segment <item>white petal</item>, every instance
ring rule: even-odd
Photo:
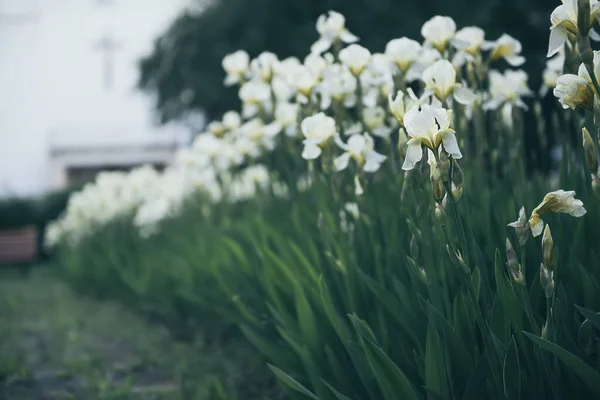
[[[544,223],[542,219],[538,217],[537,222],[535,221],[529,220],[530,227],[533,237],[536,237],[542,234]]]
[[[557,53],[563,45],[567,40],[567,33],[566,28],[561,26],[557,26],[551,30],[549,42],[549,47],[547,57],[550,57]]]
[[[366,144],[366,140],[364,136],[360,135],[352,135],[348,140],[348,149],[353,153],[358,154],[362,153],[363,149],[364,149]]]
[[[334,137],[334,141],[338,147],[339,147],[342,149],[347,151],[348,149],[348,145],[344,143],[341,139],[339,135],[336,134]]]
[[[321,102],[320,106],[322,110],[326,110],[327,109],[331,106],[332,102],[332,100],[331,96],[325,93],[322,94]]]
[[[351,93],[347,95],[346,96],[343,103],[346,108],[351,108],[355,106],[356,104],[357,99],[355,94],[353,93]]]
[[[348,153],[344,153],[338,157],[334,159],[334,166],[336,170],[336,171],[340,171],[346,169],[348,165],[350,158],[350,154]]]
[[[494,41],[483,41],[485,42],[481,45],[481,49],[486,51],[494,49],[496,46],[496,42]]]
[[[380,168],[381,164],[387,157],[380,154],[374,151],[369,151],[366,155],[365,165],[363,166],[363,170],[366,172],[372,173],[377,171]]]
[[[297,93],[296,100],[299,104],[307,104],[308,102],[308,98],[304,95],[300,93]]]
[[[600,41],[600,34],[593,29],[590,29],[589,33],[589,37],[593,40],[596,41]]]
[[[587,213],[587,211],[583,206],[583,202],[580,200],[575,200],[571,210],[569,210],[569,214],[575,217],[581,217]]]
[[[451,44],[455,46],[457,49],[462,50],[468,47],[469,47],[469,42],[459,39],[455,37],[456,38],[451,39]]]
[[[422,111],[419,111],[417,107],[413,108],[405,114],[404,120],[404,124],[410,137],[426,138],[430,140],[433,133],[438,131],[435,118],[438,116],[432,111],[432,107],[427,105],[423,105]]]
[[[315,42],[311,47],[311,53],[316,54],[321,54],[326,51],[330,48],[332,44],[330,40],[323,38],[321,38]]]
[[[321,153],[321,148],[318,146],[314,144],[309,142],[310,143],[305,143],[305,146],[302,153],[302,158],[309,160],[315,159],[319,157]]]
[[[291,124],[286,127],[284,131],[285,135],[289,137],[293,137],[297,135],[297,125],[295,124]]]
[[[454,131],[447,131],[442,134],[442,140],[443,146],[447,153],[453,156],[453,158],[458,159],[462,158],[462,154],[460,151]]]
[[[242,113],[243,117],[248,118],[252,117],[258,113],[260,109],[258,105],[254,104],[244,104]]]
[[[424,104],[428,98],[434,94],[436,92],[432,89],[430,88],[424,90],[420,98],[417,100],[418,104]],[[413,90],[411,89],[409,88],[409,90]]]
[[[463,105],[469,105],[473,103],[473,102],[477,100],[477,95],[467,88],[463,86],[458,86],[454,88],[454,99],[459,103]]]
[[[514,67],[517,67],[522,65],[525,61],[525,57],[517,55],[513,55],[511,56],[505,57],[505,59],[508,63],[510,65]]]
[[[483,109],[486,110],[494,110],[499,108],[499,107],[506,99],[503,95],[498,95],[483,104]]]
[[[515,102],[515,105],[520,108],[526,111],[528,110],[528,106],[524,103],[522,99],[518,98],[517,98]]]
[[[424,70],[426,69],[426,66],[422,64],[418,63],[413,63],[406,73],[405,78],[405,80],[409,83],[420,79]]]
[[[264,134],[269,137],[273,137],[280,133],[282,129],[282,127],[279,123],[275,122],[274,122],[270,124],[269,124],[264,127]]]
[[[224,81],[224,85],[227,86],[231,86],[239,82],[239,78],[237,76],[233,75],[227,75],[227,76]]]
[[[351,33],[347,30],[343,30],[340,35],[340,39],[345,43],[353,43],[358,41],[359,39],[358,37]]]
[[[413,169],[416,164],[422,159],[423,153],[420,140],[414,140],[412,139],[408,141],[408,146],[405,160],[402,167],[403,170],[409,170]]]
[[[354,181],[355,185],[355,194],[356,196],[360,196],[364,194],[364,191],[360,183],[360,181],[358,175],[355,175]]]
[[[378,137],[381,137],[385,138],[387,137],[391,134],[392,130],[393,129],[385,126],[380,126],[378,127],[377,127],[372,130],[372,134]]]

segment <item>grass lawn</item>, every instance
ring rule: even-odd
[[[190,342],[180,342],[173,339],[167,329],[150,323],[116,303],[91,299],[73,293],[67,284],[61,281],[52,265],[35,267],[27,276],[14,268],[0,270],[0,399],[138,399],[269,399],[282,398],[263,362],[241,338],[218,344],[213,341],[208,346],[200,335]]]

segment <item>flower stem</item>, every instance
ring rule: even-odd
[[[465,261],[468,266],[469,264],[469,256],[466,237],[462,221],[458,212],[455,199],[452,193],[451,185],[449,181],[445,181],[444,184],[452,211],[453,216],[455,225],[459,235],[460,249]]]
[[[534,318],[534,315],[529,296],[527,289],[526,279],[523,285],[520,284],[516,285],[519,289],[517,293],[521,298],[521,300],[525,308],[525,312],[527,316],[531,328],[536,335],[540,331],[537,323]],[[521,267],[522,271],[526,271],[526,259],[527,261],[526,252],[526,246],[520,246],[521,258]]]

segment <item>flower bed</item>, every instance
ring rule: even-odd
[[[232,111],[213,122],[163,175],[144,168],[128,174],[105,174],[71,198],[67,212],[49,231],[48,243],[57,247],[68,275],[77,286],[119,298],[168,319],[198,326],[208,318],[236,324],[269,362],[272,370],[294,399],[317,399],[592,398],[600,396],[597,353],[600,276],[597,242],[600,227],[598,147],[594,122],[600,113],[596,72],[600,67],[600,52],[591,52],[588,34],[599,10],[586,7],[584,2],[567,1],[554,12],[550,53],[563,49],[547,66],[545,89],[537,96],[529,87],[527,74],[515,68],[526,62],[519,41],[505,34],[490,42],[480,27],[457,28],[451,17],[434,16],[422,26],[423,44],[408,38],[392,39],[381,54],[361,47],[339,13],[329,12],[316,21],[319,38],[303,61],[266,52],[252,60],[243,50],[225,57],[226,85],[240,85],[241,113]],[[559,101],[544,110],[540,99],[551,89]],[[578,78],[563,76],[578,66]]]

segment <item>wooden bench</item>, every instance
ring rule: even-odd
[[[33,226],[28,226],[20,228],[0,230],[0,264],[19,263],[26,263],[36,261],[38,257],[38,234],[37,227]]]

